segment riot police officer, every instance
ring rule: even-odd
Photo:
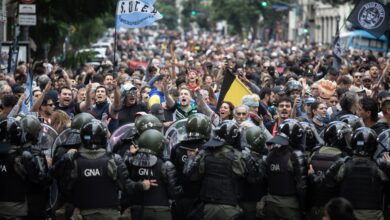
[[[335,187],[326,187],[324,183],[321,181],[321,177],[323,177],[328,169],[339,159],[348,156],[344,151],[349,143],[352,135],[352,129],[345,122],[336,121],[329,124],[324,131],[324,137],[325,145],[314,151],[309,160],[310,168],[309,172],[310,174],[308,179],[309,187],[308,200],[310,210],[309,217],[314,220],[323,218],[323,208],[330,199],[338,195],[338,189]]]
[[[186,122],[185,126],[187,135],[185,139],[173,147],[171,151],[171,160],[174,164],[176,168],[178,175],[179,184],[183,187],[183,194],[178,198],[176,200],[172,209],[173,219],[178,220],[184,220],[188,218],[188,213],[190,213],[191,208],[197,199],[199,194],[200,189],[200,185],[199,181],[188,181],[188,179],[184,177],[183,172],[183,167],[186,160],[189,154],[200,149],[210,137],[212,127],[210,120],[206,115],[200,113],[196,113],[189,116]]]
[[[0,161],[0,218],[11,219],[17,219],[26,217],[26,219],[45,219],[45,204],[40,203],[40,201],[35,200],[35,190],[34,186],[44,186],[47,182],[47,168],[43,154],[38,149],[34,149],[30,144],[36,144],[39,132],[41,127],[38,119],[38,123],[34,123],[32,116],[26,116],[22,122],[14,119],[10,118],[0,123],[1,144]]]
[[[327,185],[336,185],[340,187],[340,195],[350,201],[354,208],[357,219],[371,219],[375,220],[383,219],[384,183],[388,181],[388,177],[371,158],[376,150],[377,144],[377,135],[372,129],[365,127],[361,127],[354,132],[351,141],[351,145],[353,152],[353,157],[345,160],[340,160],[333,165],[326,174]]]
[[[119,155],[106,152],[107,139],[106,141],[107,130],[106,126],[100,121],[94,119],[83,126],[80,131],[82,146],[75,152],[67,152],[57,164],[54,169],[59,182],[60,188],[70,201],[76,208],[73,214],[73,219],[118,219],[120,213],[117,209],[119,202],[118,190],[122,190],[129,193],[133,193],[136,191],[140,191],[149,189],[151,183],[139,182],[134,182],[129,179],[126,166]]]
[[[361,118],[355,115],[351,114],[347,114],[340,117],[339,121],[344,122],[349,125],[352,129],[354,131],[359,128],[362,127],[364,127],[364,123]]]
[[[204,145],[204,150],[200,150],[198,154],[194,157],[190,156],[185,164],[184,173],[191,181],[201,180],[200,201],[204,203],[203,211],[200,206],[198,216],[206,220],[239,219],[242,211],[238,204],[240,198],[242,194],[239,188],[239,184],[245,176],[245,161],[241,152],[235,148],[240,138],[240,130],[238,124],[230,120],[224,120],[215,130],[215,136]]]
[[[77,149],[81,144],[80,134],[80,130],[85,124],[89,122],[93,119],[96,119],[89,113],[81,113],[76,115],[73,119],[71,123],[71,128],[65,130],[61,133],[59,138],[61,138],[65,139],[65,142],[55,148],[53,154],[53,164],[61,158],[68,150],[73,149]],[[66,137],[62,137],[65,136],[66,134]]]
[[[273,220],[288,219],[299,220],[303,216],[305,209],[305,205],[307,185],[306,181],[307,171],[307,162],[302,150],[303,136],[303,129],[297,120],[291,119],[287,119],[280,124],[278,128],[278,135],[277,135],[266,143],[272,147],[266,159],[267,168],[268,194],[265,199],[265,219]]]
[[[132,196],[130,201],[131,207],[131,219],[135,220],[150,219],[156,219],[168,220],[172,218],[169,203],[169,198],[175,198],[182,193],[182,188],[177,183],[177,177],[174,165],[169,161],[164,162],[161,158],[165,140],[161,132],[153,129],[150,129],[143,132],[138,139],[138,144],[139,150],[133,155],[128,153],[126,159],[126,164],[131,178],[136,181],[142,181],[147,180],[151,182],[151,186],[150,190],[137,192]]]
[[[136,147],[137,140],[141,134],[145,131],[149,129],[155,129],[159,131],[162,131],[163,127],[163,125],[161,121],[155,116],[151,114],[146,114],[139,116],[135,119],[135,124],[134,122],[135,129],[131,126],[125,134],[123,134],[119,142],[114,146],[113,147],[113,152],[118,154],[122,156],[123,157],[127,151],[131,148],[132,148]]]
[[[47,214],[46,212],[46,208],[49,196],[49,187],[50,180],[48,175],[48,167],[45,154],[43,152],[38,146],[38,142],[40,133],[42,126],[38,118],[32,115],[27,115],[20,120],[21,129],[23,130],[22,143],[23,147],[26,151],[31,153],[39,168],[41,179],[41,181],[37,182],[33,182],[29,183],[29,189],[27,197],[28,201],[28,208],[29,206],[28,217],[30,219],[45,219]]]
[[[257,126],[253,126],[242,131],[242,132],[245,135],[246,143],[250,146],[242,151],[246,164],[246,173],[247,178],[243,185],[243,195],[240,202],[240,205],[243,210],[243,220],[256,220],[256,203],[262,199],[267,193],[267,188],[265,176],[266,170],[266,166],[265,161],[266,157],[264,154],[265,144],[266,140],[266,136],[261,128]]]
[[[303,121],[299,122],[304,130],[303,147],[305,150],[305,155],[309,155],[318,147],[323,144],[323,140],[322,140],[317,132],[317,131],[313,124],[312,124],[308,122],[301,122]]]
[[[58,146],[53,146],[53,150],[52,154],[53,156],[52,160],[55,167],[56,164],[62,157],[65,154],[69,151],[73,151],[78,149],[82,143],[80,135],[80,131],[83,126],[95,118],[89,113],[81,113],[76,115],[73,119],[71,123],[71,127],[67,129],[60,133],[60,134],[57,138],[58,142]],[[57,220],[62,219],[66,219],[70,217],[73,212],[73,208],[72,204],[68,203],[68,198],[64,198],[66,196],[60,193],[57,196],[57,198],[54,205],[53,203],[52,211],[55,212],[55,216]],[[56,184],[56,178],[54,178],[52,186],[52,191],[61,192],[62,190],[58,188],[58,184]]]

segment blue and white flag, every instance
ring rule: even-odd
[[[30,110],[33,104],[33,98],[32,94],[33,80],[32,73],[28,71],[27,76],[25,92],[25,101],[23,101],[21,107],[20,111],[25,114],[29,113]]]
[[[118,2],[116,14],[116,28],[139,28],[151,25],[154,22],[162,18],[162,16],[153,6],[156,0],[119,0]]]

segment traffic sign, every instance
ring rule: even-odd
[[[20,4],[19,7],[19,13],[24,14],[35,14],[36,12],[36,5],[34,4]]]
[[[27,15],[21,14],[19,15],[18,16],[18,24],[22,26],[36,26],[37,23],[37,19],[36,15]]]

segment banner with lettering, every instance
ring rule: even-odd
[[[153,6],[156,0],[119,0],[117,5],[116,18],[116,28],[139,28],[151,25],[154,22],[162,18],[162,16]]]

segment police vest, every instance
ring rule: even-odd
[[[173,165],[174,164],[177,171],[178,180],[178,184],[182,186],[183,190],[183,194],[182,196],[186,198],[195,198],[199,196],[200,186],[200,182],[198,181],[191,181],[183,175],[183,167],[188,158],[186,150],[183,149],[178,146],[180,145],[176,145],[172,150],[171,157]]]
[[[233,162],[235,158],[234,152],[229,152],[222,155],[217,155],[213,153],[207,153],[204,158],[204,175],[201,186],[200,195],[200,199],[206,203],[222,204],[234,206],[238,204],[239,193],[238,188],[238,181],[233,172],[232,168]]]
[[[147,179],[156,180],[158,186],[152,186],[149,190],[136,193],[133,197],[131,203],[132,205],[151,206],[169,206],[168,190],[166,184],[162,178],[161,168],[164,162],[159,158],[157,162],[153,167],[146,167],[136,166],[132,164],[130,170],[130,178],[135,181],[141,181]]]
[[[73,199],[73,204],[77,207],[81,209],[88,209],[111,208],[116,208],[119,203],[118,196],[118,189],[115,183],[112,178],[108,174],[108,162],[111,158],[108,154],[96,159],[89,159],[85,158],[78,154],[76,154],[76,159],[75,159],[77,166],[77,172],[78,176],[74,184],[72,193]]]
[[[242,201],[249,202],[258,202],[263,196],[267,194],[267,185],[265,180],[264,178],[261,182],[253,183],[249,183],[246,181],[244,182],[242,186],[243,192],[243,196]],[[259,155],[255,155],[252,153],[251,153],[255,158],[258,157],[262,157]]]
[[[296,189],[296,182],[294,178],[293,172],[293,168],[288,166],[290,159],[292,155],[292,150],[288,147],[282,147],[278,148],[273,148],[267,158],[267,168],[268,186],[268,190],[271,195],[282,196],[294,196],[297,194]]]
[[[345,175],[341,184],[340,191],[340,195],[350,201],[354,208],[355,209],[382,210],[383,200],[384,188],[383,184],[380,179],[378,172],[378,168],[374,161],[365,158],[363,159],[358,159],[354,158],[345,164]]]
[[[337,197],[338,193],[338,188],[331,188],[327,187],[324,183],[318,183],[313,185],[309,186],[309,193],[308,193],[311,205],[320,207],[325,205],[332,197]],[[341,157],[341,153],[337,154],[331,154],[321,153],[317,151],[312,154],[310,163],[318,176],[325,175],[326,172],[333,164],[336,161]]]
[[[14,169],[14,165],[15,155],[1,154],[0,157],[0,202],[10,202],[21,203],[25,201],[27,189],[27,185],[25,181],[16,173]]]

